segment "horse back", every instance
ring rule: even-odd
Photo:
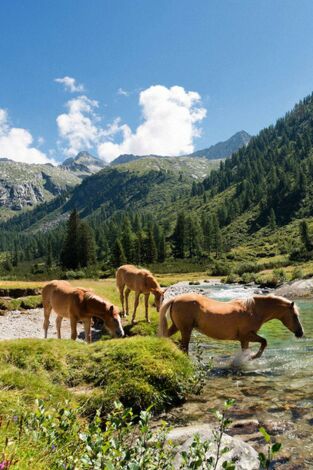
[[[117,269],[116,276],[117,285],[126,285],[130,289],[134,291],[141,292],[145,293],[150,291],[155,288],[160,287],[157,281],[154,277],[151,272],[145,269],[140,269],[135,266],[131,265],[124,265]]]

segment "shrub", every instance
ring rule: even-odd
[[[301,268],[294,268],[291,274],[291,278],[292,280],[301,279],[304,277],[304,274]]]
[[[213,276],[226,276],[230,274],[231,272],[231,265],[224,261],[217,261],[213,264],[212,268],[211,273]],[[210,275],[210,273],[207,274]]]
[[[236,274],[232,272],[233,273],[231,273],[225,278],[224,278],[223,282],[230,284],[239,282],[239,278]]]
[[[242,274],[240,282],[244,284],[252,283],[256,281],[256,277],[255,273],[247,272],[246,272]]]

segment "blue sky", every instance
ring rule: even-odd
[[[290,1],[286,0],[109,0],[27,0],[3,0],[0,4],[1,30],[0,45],[0,155],[26,161],[39,161],[43,158],[61,160],[86,146],[93,153],[109,160],[120,152],[134,151],[168,154],[182,153],[186,150],[203,148],[224,139],[242,129],[254,134],[280,117],[300,99],[313,91],[313,2],[309,0]],[[55,78],[74,77],[76,86],[83,85],[83,89],[71,93]]]

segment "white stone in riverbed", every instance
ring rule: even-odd
[[[236,470],[259,470],[259,464],[258,453],[247,443],[238,438],[232,437],[224,433],[222,440],[221,450],[226,447],[230,450],[222,455],[217,466],[217,470],[222,470],[222,466],[224,461],[236,460]],[[216,455],[216,445],[214,442],[213,429],[207,424],[198,424],[176,428],[171,431],[167,438],[179,447],[174,462],[174,467],[179,470],[181,462],[181,452],[188,450],[193,441],[194,435],[198,434],[202,441],[208,440],[212,443],[209,451],[207,454],[208,457]]]

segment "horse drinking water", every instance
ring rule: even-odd
[[[302,337],[304,333],[299,317],[299,312],[296,304],[282,297],[273,295],[263,296],[257,295],[245,300],[237,299],[227,302],[222,302],[211,299],[199,294],[192,293],[179,295],[168,301],[161,307],[160,316],[160,336],[170,336],[179,331],[181,332],[183,350],[188,353],[188,348],[193,328],[213,339],[228,340],[239,340],[243,351],[249,349],[249,342],[257,342],[261,344],[260,349],[251,359],[259,358],[262,354],[267,345],[267,341],[256,333],[263,324],[273,319],[278,319],[297,337]],[[172,325],[168,329],[167,316],[171,317]]]
[[[149,322],[148,309],[150,292],[155,296],[155,305],[158,312],[162,303],[165,290],[161,288],[158,282],[151,272],[145,269],[140,269],[132,265],[123,265],[116,270],[116,284],[120,294],[123,311],[127,316],[129,312],[128,301],[129,294],[131,290],[135,291],[135,295],[134,310],[132,318],[132,323],[134,323],[140,295],[144,293],[145,299],[145,313],[146,321]],[[125,294],[126,310],[124,308],[124,290],[126,286]]]
[[[84,325],[86,342],[92,342],[91,329],[91,321],[94,316],[102,319],[106,328],[113,337],[121,337],[125,335],[122,326],[118,307],[106,300],[94,294],[93,291],[82,288],[75,288],[65,281],[52,281],[44,286],[42,293],[44,312],[44,322],[43,326],[46,339],[48,330],[51,311],[54,310],[57,316],[56,320],[57,336],[61,339],[61,324],[64,317],[70,319],[71,329],[71,337],[74,341],[77,337],[77,322],[82,321]]]

